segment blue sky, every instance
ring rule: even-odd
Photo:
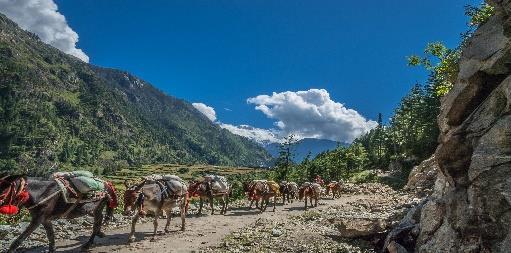
[[[465,30],[467,19],[464,15],[464,6],[468,4],[477,5],[482,1],[443,0],[413,1],[407,0],[361,1],[245,0],[217,1],[207,0],[151,1],[129,0],[98,0],[76,1],[55,0],[59,12],[65,16],[69,25],[79,36],[78,47],[88,55],[92,64],[126,70],[148,81],[168,94],[193,102],[201,102],[215,109],[218,121],[235,125],[246,124],[261,128],[275,128],[276,117],[270,119],[268,113],[254,109],[257,103],[248,104],[246,99],[274,92],[305,91],[313,88],[326,90],[331,100],[355,110],[364,117],[374,120],[380,111],[387,119],[399,101],[416,82],[425,82],[426,72],[406,66],[406,56],[421,52],[428,42],[441,41],[452,47],[459,43],[459,34]]]

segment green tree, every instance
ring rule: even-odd
[[[294,153],[293,152],[293,148],[296,143],[296,137],[292,134],[287,136],[280,145],[279,150],[279,156],[277,159],[275,166],[276,180],[280,181],[283,180],[287,180],[288,176],[292,170]]]

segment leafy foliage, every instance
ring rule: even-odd
[[[45,175],[56,169],[88,169],[100,174],[113,174],[121,168],[157,163],[210,164],[258,166],[266,165],[272,159],[261,147],[245,138],[234,135],[211,122],[187,102],[164,94],[146,82],[123,71],[96,67],[82,62],[43,43],[34,35],[22,30],[4,16],[0,15],[0,106],[0,171],[16,171],[36,175]]]
[[[471,6],[469,5],[465,7],[465,15],[469,17],[470,17],[469,26],[474,27],[478,27],[484,24],[495,12],[495,8],[487,3],[483,3],[479,5],[481,6]]]
[[[469,5],[465,7],[465,15],[469,17],[469,30],[462,34],[462,40],[458,48],[450,49],[440,42],[429,43],[424,50],[424,56],[413,55],[408,57],[408,64],[411,66],[422,66],[430,72],[430,79],[428,84],[435,92],[435,96],[442,97],[452,88],[459,70],[458,65],[462,49],[477,27],[483,25],[495,12],[494,8],[486,3],[483,3],[477,7]]]

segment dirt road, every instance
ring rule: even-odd
[[[303,202],[294,201],[294,203],[283,205],[277,205],[276,212],[272,212],[270,206],[264,214],[255,209],[248,210],[247,208],[233,208],[225,215],[216,214],[214,215],[207,214],[202,216],[190,215],[187,219],[186,231],[183,232],[179,231],[179,218],[173,219],[171,227],[172,232],[166,234],[162,232],[165,221],[161,218],[159,230],[160,232],[155,241],[151,241],[153,227],[152,222],[137,225],[136,241],[130,244],[127,243],[129,228],[125,226],[105,231],[107,235],[105,238],[97,238],[96,243],[91,250],[91,252],[133,252],[137,253],[166,252],[190,252],[199,251],[207,247],[213,247],[219,245],[224,237],[233,232],[239,229],[252,224],[260,218],[275,220],[282,219],[284,223],[290,215],[298,215],[303,213]],[[57,242],[57,252],[78,252],[80,246],[87,238],[90,232],[85,230],[80,237]],[[350,195],[336,200],[326,199],[321,200],[319,206],[309,210],[319,210],[324,209],[332,205],[343,205],[360,200],[367,199],[371,195],[365,195]],[[33,249],[27,252],[39,252],[43,249]]]

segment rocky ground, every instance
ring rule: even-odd
[[[293,214],[282,217],[259,218],[249,225],[230,234],[224,238],[221,245],[204,249],[205,252],[377,252],[376,248],[383,245],[383,241],[387,231],[401,219],[409,208],[418,203],[420,199],[415,199],[411,196],[396,192],[389,188],[380,184],[366,184],[361,187],[352,185],[346,190],[351,193],[343,195],[352,199],[343,203],[334,200],[299,214]]]
[[[134,243],[126,245],[129,219],[121,216],[116,216],[116,220],[104,230],[108,236],[104,238],[97,238],[97,243],[91,252],[161,252],[162,248],[167,252],[378,252],[374,249],[382,246],[385,233],[404,216],[408,208],[420,201],[409,194],[397,192],[381,184],[366,184],[362,185],[347,185],[345,193],[338,199],[327,198],[320,200],[320,206],[303,211],[303,202],[296,201],[291,204],[277,206],[277,211],[261,213],[253,209],[248,210],[244,201],[235,202],[227,215],[209,215],[208,209],[201,217],[195,214],[196,208],[192,206],[192,213],[187,219],[187,231],[183,232],[178,231],[178,220],[173,220],[173,232],[169,234],[160,233],[155,242],[149,241],[152,224],[147,218],[137,228],[137,239]],[[84,242],[92,227],[91,218],[55,221],[59,252],[75,252],[79,244]],[[47,242],[44,231],[40,229],[23,244],[27,252],[42,252]],[[0,227],[0,238],[1,248],[5,248],[27,223],[17,225]],[[164,221],[160,219],[160,230],[163,230]]]

